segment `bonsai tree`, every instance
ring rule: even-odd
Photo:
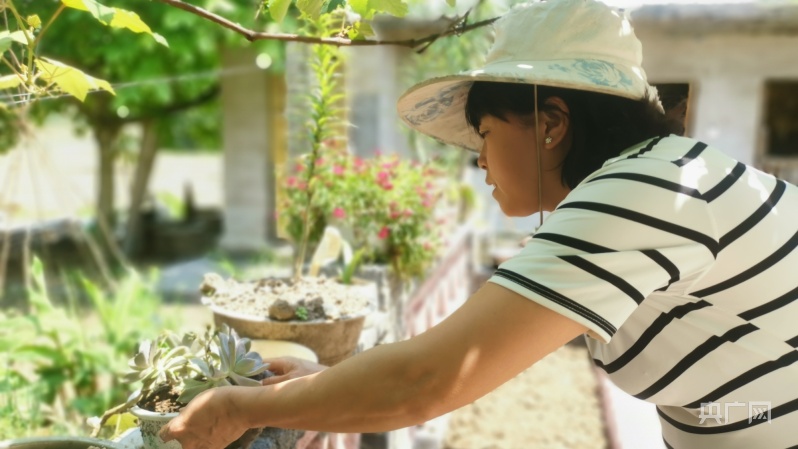
[[[101,427],[111,416],[126,412],[136,407],[159,413],[176,412],[203,391],[216,387],[233,385],[250,386],[261,386],[260,380],[271,375],[259,354],[250,350],[251,342],[249,338],[242,338],[225,324],[218,330],[207,329],[201,336],[191,332],[178,335],[167,331],[154,340],[148,340],[141,342],[138,351],[129,361],[130,371],[124,375],[124,380],[131,382],[141,382],[141,387],[132,394],[127,401],[105,412],[93,434],[97,435]]]

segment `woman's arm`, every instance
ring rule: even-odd
[[[498,285],[487,283],[460,308],[438,325],[418,336],[402,342],[375,347],[321,372],[279,384],[256,389],[239,387],[213,389],[197,398],[173,421],[165,435],[178,438],[186,449],[215,446],[194,446],[189,442],[194,438],[201,442],[203,428],[218,428],[227,422],[236,422],[242,433],[245,428],[266,426],[336,432],[378,432],[405,427],[423,422],[472,402],[505,382],[570,340],[587,331],[585,327]]]

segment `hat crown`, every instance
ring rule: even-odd
[[[600,60],[632,67],[640,67],[642,62],[642,45],[635,35],[627,18],[621,13],[600,2],[592,0],[551,0],[543,2],[527,3],[515,7],[494,24],[494,43],[486,58],[487,65],[511,61],[551,61],[567,59]]]
[[[623,14],[596,0],[551,0],[516,6],[494,24],[494,43],[486,58],[485,66],[456,74],[427,80],[410,88],[398,101],[398,111],[401,118],[410,126],[445,143],[477,151],[483,146],[482,138],[467,123],[464,112],[472,83],[478,81],[528,84],[587,91],[638,100],[658,101],[656,90],[649,84],[642,66],[642,45],[635,35],[628,20]]]

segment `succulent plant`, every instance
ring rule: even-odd
[[[213,387],[234,385],[249,386],[259,386],[260,382],[252,378],[261,374],[267,370],[269,364],[265,364],[259,354],[250,350],[252,340],[239,337],[235,331],[224,324],[222,330],[216,333],[213,339],[212,349],[206,352],[204,357],[195,357],[190,360],[193,368],[197,370],[199,375],[185,380],[183,391],[178,400],[186,403],[203,391]]]
[[[130,359],[128,365],[131,370],[122,376],[125,382],[141,382],[141,387],[130,396],[127,401],[105,412],[94,434],[98,432],[103,423],[112,415],[125,412],[152,393],[168,388],[179,394],[178,401],[185,404],[202,392],[214,387],[234,385],[247,386],[258,386],[262,384],[255,379],[267,371],[268,366],[257,352],[251,351],[251,340],[240,336],[225,324],[218,330],[207,329],[203,336],[190,332],[179,336],[171,332],[165,332],[155,339],[141,342],[137,353]]]

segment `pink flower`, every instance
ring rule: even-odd
[[[333,212],[333,216],[336,218],[342,219],[345,218],[346,214],[344,210],[342,208],[338,207],[339,208],[335,208]]]
[[[390,233],[390,231],[388,227],[387,226],[383,226],[381,230],[379,231],[378,236],[379,239],[385,239],[389,237]]]
[[[392,190],[394,186],[393,185],[392,183],[388,182],[385,182],[380,184],[380,186],[385,190]]]
[[[400,217],[402,215],[398,212],[392,212],[390,215],[390,219],[394,220]]]
[[[297,163],[295,166],[295,170],[298,172],[303,172],[305,168],[303,164],[301,163]]]
[[[414,215],[414,212],[410,209],[406,209],[404,212],[404,216],[409,217]]]
[[[384,182],[388,180],[390,176],[388,172],[384,171],[380,171],[379,173],[378,171],[377,178],[378,182]]]
[[[316,160],[316,165],[319,166],[324,165],[325,161],[326,160],[322,157],[318,157]]]
[[[293,187],[296,185],[297,181],[296,177],[292,176],[289,176],[286,181],[288,186],[289,187]]]
[[[343,167],[339,165],[335,165],[333,168],[333,173],[336,175],[340,176],[344,174],[344,167]]]

